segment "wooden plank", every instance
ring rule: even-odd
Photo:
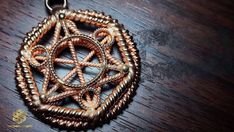
[[[215,0],[211,1],[205,0],[198,0],[194,1],[188,0],[127,0],[123,1],[117,0],[103,0],[83,1],[69,0],[71,9],[91,9],[104,12],[111,15],[117,19],[129,29],[134,38],[140,53],[142,64],[142,69],[140,85],[133,100],[123,112],[109,123],[95,129],[98,131],[230,131],[234,130],[234,125],[233,121],[234,99],[234,70],[233,66],[234,62],[234,37],[234,11],[233,13],[234,2],[227,0]],[[57,128],[53,128],[37,119],[34,115],[30,113],[20,97],[16,88],[16,83],[14,79],[16,58],[23,38],[28,31],[45,17],[47,16],[44,3],[39,1],[15,0],[13,1],[2,1],[0,5],[0,81],[0,104],[1,118],[0,129],[4,131],[57,131]],[[12,121],[12,113],[17,109],[22,109],[28,113],[28,118],[26,123],[31,124],[33,128],[11,128],[7,127],[15,122]]]

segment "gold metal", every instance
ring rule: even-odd
[[[73,11],[75,10],[60,9],[40,23],[30,32],[26,36],[22,44],[16,66],[16,79],[18,82],[18,86],[28,106],[35,112],[40,113],[41,117],[56,125],[77,128],[81,128],[90,126],[108,119],[113,116],[124,107],[136,90],[140,74],[140,62],[136,47],[129,34],[116,20],[111,17],[95,11],[85,10]],[[77,22],[86,24],[98,28],[90,34],[79,29]],[[39,44],[39,42],[50,30],[55,32],[50,42],[46,44]],[[63,65],[72,69],[61,77],[56,70],[56,65]],[[86,79],[86,68],[93,68],[97,69],[98,73],[90,79]],[[60,104],[69,97],[76,103],[76,108],[67,107]],[[38,85],[34,76],[35,72],[39,72],[43,77],[42,86]],[[84,58],[80,58],[81,53],[77,49],[86,48],[89,52]],[[109,84],[113,84],[112,93],[103,97],[104,94],[103,89],[111,89]],[[70,57],[65,58],[59,57],[67,50]],[[120,55],[120,58],[113,53],[114,47],[116,47]],[[113,70],[116,74],[112,75],[108,73]],[[97,61],[91,61],[97,57]],[[49,0],[46,0],[47,5]],[[73,81],[75,78],[76,82]]]

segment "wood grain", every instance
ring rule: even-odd
[[[234,60],[234,2],[231,0],[138,0],[127,0],[123,1],[119,0],[69,0],[71,9],[91,9],[104,12],[111,15],[117,19],[129,29],[139,49],[142,63],[142,69],[140,85],[133,100],[123,112],[109,123],[95,129],[95,131],[234,131]],[[16,88],[15,75],[15,67],[16,59],[22,40],[27,32],[39,22],[43,20],[47,15],[44,4],[42,0],[1,0],[0,5],[0,94],[0,117],[1,121],[0,126],[0,131],[59,131],[55,128],[52,128],[48,125],[40,121],[30,113],[19,95]],[[28,113],[28,118],[25,124],[32,124],[32,128],[10,128],[7,126],[15,123],[11,119],[12,113],[17,109],[22,109]]]

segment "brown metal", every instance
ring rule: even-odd
[[[136,47],[127,31],[111,17],[95,11],[84,10],[72,11],[74,10],[61,9],[46,19],[36,27],[25,37],[18,59],[16,69],[16,78],[21,92],[29,107],[34,111],[41,114],[41,117],[51,122],[60,126],[72,127],[77,128],[86,127],[107,119],[108,119],[117,113],[128,101],[133,94],[137,86],[140,72],[139,68],[140,62]],[[75,66],[62,78],[58,77],[54,66],[58,64],[69,65]],[[98,29],[89,35],[79,30],[76,25],[76,22],[82,22],[92,26],[96,26]],[[86,80],[84,76],[85,70],[82,70],[86,67],[94,67],[99,69],[99,73],[95,77],[90,80]],[[101,100],[102,90],[109,82],[115,83],[117,85],[112,89],[112,93],[103,100]],[[38,42],[54,27],[54,35],[49,45],[39,45]],[[70,108],[60,105],[58,103],[68,97],[72,97],[77,104],[77,108]],[[35,70],[42,74],[44,78],[41,90],[35,81],[33,74],[34,69]],[[80,47],[84,47],[90,50],[90,53],[82,60],[78,59],[79,53],[75,50]],[[68,59],[66,58],[59,58],[59,55],[67,48],[72,57]],[[121,55],[121,59],[113,55],[112,50],[115,45],[118,49]],[[111,76],[107,73],[112,70],[117,71],[117,74]],[[77,85],[70,81],[75,78],[80,81]],[[92,58],[96,56],[98,59],[98,63],[91,62]]]

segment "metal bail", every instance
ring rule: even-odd
[[[45,5],[50,12],[51,13],[58,9],[62,9],[67,8],[68,4],[67,0],[63,0],[63,4],[59,5],[54,5],[54,6],[53,8],[50,4],[51,1],[56,1],[54,0],[43,0],[45,1]]]

